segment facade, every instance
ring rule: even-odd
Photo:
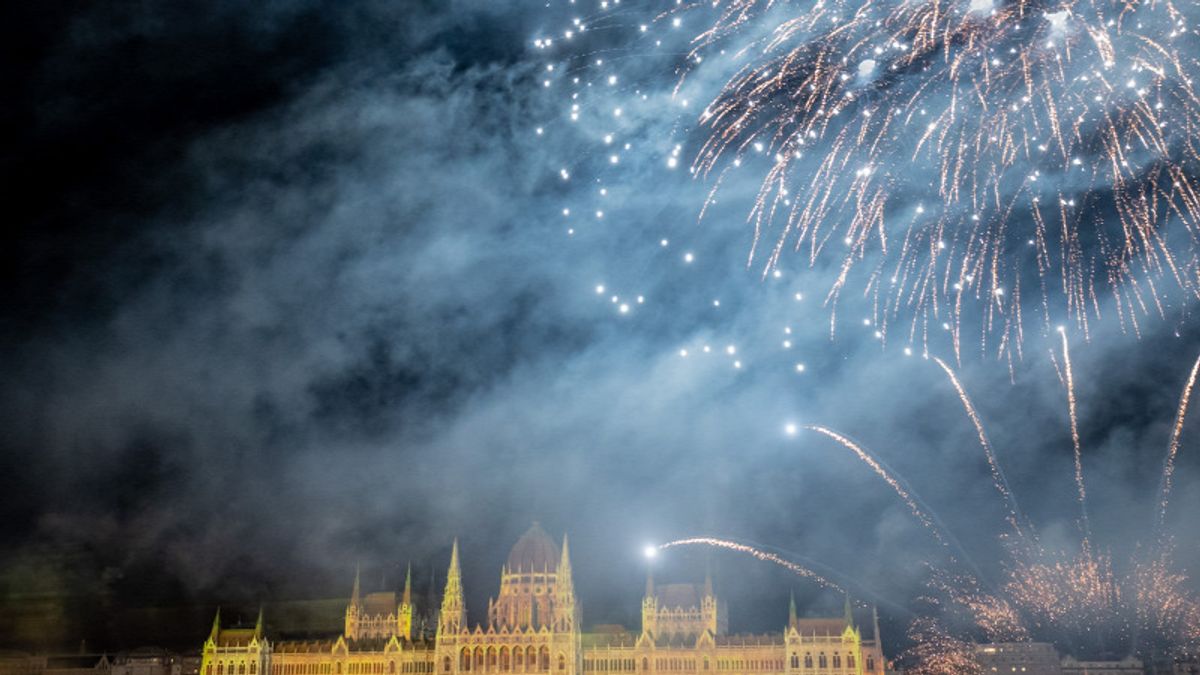
[[[1080,661],[1068,656],[1063,659],[1062,664],[1063,675],[1143,675],[1144,669],[1142,661],[1131,657],[1118,661]]]
[[[636,633],[615,625],[584,632],[574,590],[568,540],[564,535],[561,548],[535,523],[515,544],[501,572],[499,596],[488,601],[486,624],[468,624],[457,542],[453,549],[439,610],[415,607],[409,577],[399,600],[392,594],[361,595],[357,574],[342,633],[322,640],[294,641],[272,640],[264,633],[261,613],[254,628],[222,628],[219,612],[202,650],[201,675],[488,675],[537,673],[560,675],[883,675],[885,665],[875,620],[868,639],[856,624],[847,598],[845,616],[831,619],[798,619],[793,602],[788,623],[779,634],[729,636],[725,603],[717,598],[710,578],[702,585],[676,584],[657,586],[649,578],[642,604],[642,627]]]
[[[1062,675],[1063,672],[1059,656],[1053,645],[1046,643],[1026,642],[1016,643],[991,643],[975,645],[975,656],[985,673],[1024,673],[1028,675]]]

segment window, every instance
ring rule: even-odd
[[[708,657],[703,658],[703,670],[707,671],[708,670],[710,669],[710,662]]]
[[[642,670],[644,671],[648,671],[649,669],[649,663],[648,658],[644,657],[643,656],[642,663]]]
[[[852,669],[855,668],[856,660],[854,654],[847,654],[847,667]]]
[[[818,668],[828,668],[828,663],[826,655],[823,652],[818,655]]]
[[[445,656],[443,660],[443,668],[444,672],[449,673],[452,668],[452,662],[450,656]]]
[[[548,648],[544,646],[539,649],[539,669],[542,671],[549,671],[550,667],[550,657]]]
[[[792,652],[790,659],[790,667],[793,669],[798,669],[800,666],[800,662],[798,654]]]
[[[464,647],[461,651],[460,660],[460,669],[464,671],[470,671],[471,661],[471,656],[469,648]]]
[[[519,647],[513,648],[514,666],[514,670],[522,670],[524,662],[524,651]]]
[[[565,657],[561,652],[558,656],[558,671],[565,671],[566,668]]]
[[[834,668],[841,668],[841,658],[839,653],[835,653],[832,658],[832,664]]]
[[[389,663],[389,673],[393,674],[396,673],[396,665],[394,661],[393,661]]]
[[[866,670],[871,671],[875,670],[874,658],[869,654],[866,659]]]

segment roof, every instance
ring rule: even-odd
[[[780,645],[784,643],[784,639],[782,634],[771,633],[773,634],[751,634],[739,635],[717,636],[715,639],[716,644],[720,646],[767,646]]]
[[[525,571],[556,571],[560,556],[558,547],[536,521],[518,540],[510,552],[507,563],[507,567],[510,572]]]
[[[682,608],[687,609],[700,607],[702,594],[699,587],[692,584],[678,583],[662,585],[655,588],[655,595],[660,607],[671,608]]]
[[[800,634],[805,635],[828,635],[832,636],[841,635],[846,628],[846,624],[844,618],[798,618],[795,623],[795,627]]]
[[[367,595],[363,601],[362,608],[364,613],[371,616],[378,615],[386,616],[391,614],[395,614],[398,604],[395,592],[375,592]]]

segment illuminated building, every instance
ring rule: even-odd
[[[1062,669],[1059,656],[1053,645],[1047,643],[1029,642],[997,643],[980,644],[975,646],[975,655],[985,674],[990,673],[1023,673],[1027,675],[1062,675]]]
[[[875,620],[869,640],[864,638],[847,603],[843,618],[799,619],[792,604],[787,625],[777,634],[737,636],[727,634],[726,604],[716,596],[710,577],[703,585],[675,584],[656,586],[650,578],[642,604],[642,627],[637,633],[613,626],[584,631],[574,589],[568,541],[564,535],[561,548],[535,523],[515,544],[501,572],[499,596],[488,603],[486,624],[468,624],[457,542],[453,547],[443,595],[435,620],[425,622],[433,631],[418,630],[422,617],[431,617],[431,608],[415,608],[409,576],[399,600],[392,594],[362,595],[357,574],[341,634],[320,640],[298,641],[273,640],[264,632],[261,614],[254,628],[223,629],[218,615],[203,649],[201,675],[478,675],[540,673],[562,675],[883,675],[884,663]]]

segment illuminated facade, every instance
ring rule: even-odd
[[[499,596],[488,603],[486,624],[468,625],[457,543],[453,547],[443,596],[435,619],[429,607],[421,615],[413,602],[410,574],[400,600],[393,593],[361,595],[357,574],[341,635],[318,641],[273,641],[264,633],[261,613],[255,628],[231,629],[221,627],[219,612],[202,652],[201,675],[487,675],[539,673],[562,675],[883,675],[884,665],[876,621],[870,639],[864,639],[847,604],[844,617],[833,619],[798,619],[793,602],[787,626],[779,633],[753,636],[728,636],[725,603],[715,595],[710,578],[701,586],[678,584],[657,586],[649,578],[643,602],[641,631],[634,633],[615,626],[583,632],[573,584],[568,541],[564,535],[561,548],[536,524],[518,540],[502,569]]]

